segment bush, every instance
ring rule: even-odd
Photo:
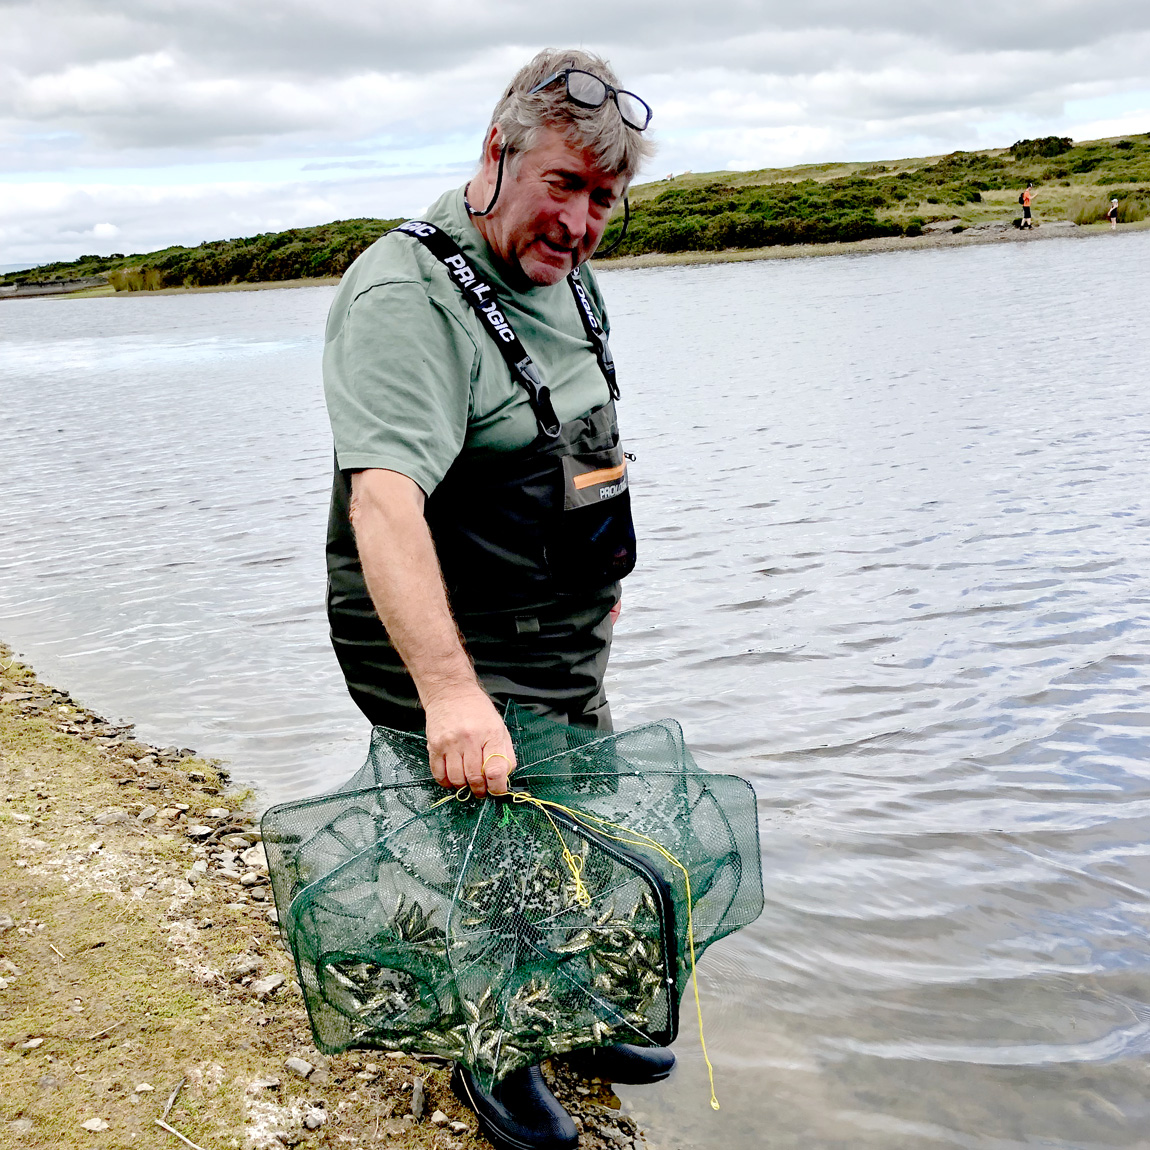
[[[1010,152],[1016,160],[1037,157],[1054,157],[1070,150],[1074,145],[1073,139],[1066,137],[1046,136],[1041,138],[1020,140],[1011,145]]]

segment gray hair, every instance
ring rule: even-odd
[[[560,51],[547,49],[540,52],[516,74],[505,94],[496,105],[488,129],[498,125],[509,153],[521,155],[536,146],[541,129],[557,129],[573,146],[590,151],[603,171],[615,175],[624,175],[629,181],[636,175],[642,163],[654,155],[654,143],[641,132],[626,125],[613,101],[609,99],[597,109],[584,108],[567,100],[564,86],[558,82],[534,94],[529,94],[532,87],[565,68],[582,69],[595,75],[613,87],[620,88],[620,83],[609,63],[596,55],[576,49]]]

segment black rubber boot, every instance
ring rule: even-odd
[[[460,1100],[475,1112],[480,1129],[498,1150],[578,1150],[578,1131],[572,1119],[555,1098],[546,1084],[538,1065],[510,1073],[489,1092],[483,1090],[467,1068],[456,1062],[451,1075],[451,1088]]]
[[[571,1053],[567,1060],[572,1069],[581,1074],[623,1084],[648,1084],[666,1080],[675,1065],[675,1055],[666,1047],[641,1047],[625,1044],[610,1046],[586,1048]]]

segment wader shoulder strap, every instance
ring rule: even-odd
[[[526,391],[540,432],[549,439],[558,439],[561,425],[550,398],[550,392],[503,311],[495,290],[484,280],[453,239],[436,226],[425,221],[411,220],[392,230],[406,233],[421,242],[448,270],[460,289],[464,299],[475,311],[506,362],[511,375]],[[568,280],[577,303],[581,319],[613,398],[619,396],[613,361],[602,326],[578,277],[578,269],[573,269]]]
[[[595,312],[581,279],[579,270],[577,266],[568,274],[568,282],[576,301],[586,334],[594,349],[601,370],[607,381],[612,399],[618,399],[620,395],[613,358],[610,351],[606,334]]]

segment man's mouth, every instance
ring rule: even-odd
[[[573,256],[573,250],[571,246],[559,244],[542,235],[539,239],[543,247],[557,255],[564,256],[569,258]]]

